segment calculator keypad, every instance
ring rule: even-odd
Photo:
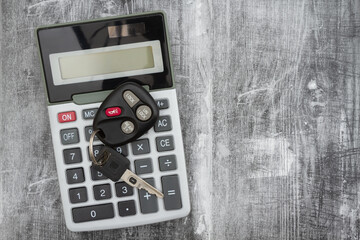
[[[138,190],[121,181],[114,183],[99,172],[92,168],[88,150],[88,143],[92,130],[92,121],[98,108],[93,105],[83,107],[84,109],[75,109],[75,115],[82,116],[71,122],[59,123],[56,114],[56,120],[60,128],[57,136],[61,145],[61,164],[63,164],[66,192],[65,202],[68,201],[68,207],[64,207],[65,211],[70,211],[72,225],[99,220],[114,221],[120,218],[127,218],[126,222],[133,221],[135,226],[138,220],[129,220],[134,218],[140,219],[142,214],[151,218],[152,215],[165,217],[173,212],[184,208],[181,190],[180,177],[183,170],[179,169],[178,161],[183,161],[183,156],[178,160],[176,127],[177,116],[173,116],[169,110],[172,106],[167,98],[159,98],[156,103],[160,110],[160,115],[154,127],[139,139],[126,145],[113,148],[131,160],[131,170],[137,174],[142,175],[144,180],[161,190],[164,194],[164,199],[158,199],[155,195],[151,195],[144,190]],[[94,145],[94,155],[97,156],[104,145],[96,137]],[[55,114],[69,112],[74,110],[70,109],[66,111],[60,111]],[[89,225],[81,229],[93,230]],[[166,219],[179,218],[175,213],[174,217]]]

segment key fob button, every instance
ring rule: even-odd
[[[129,90],[128,90],[124,92],[123,96],[128,105],[132,108],[135,105],[139,102],[139,98],[132,92]]]
[[[105,111],[106,116],[110,117],[119,116],[121,113],[121,109],[118,107],[110,107],[112,108],[107,108]]]
[[[138,119],[142,121],[146,121],[151,118],[152,112],[150,108],[146,105],[142,105],[138,107],[136,111],[136,115]]]
[[[126,134],[131,134],[134,130],[135,129],[134,124],[130,121],[124,121],[121,125],[121,127],[122,131]]]

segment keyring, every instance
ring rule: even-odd
[[[98,162],[95,157],[94,155],[93,148],[93,143],[95,136],[99,131],[100,133],[100,130],[96,130],[94,131],[93,131],[90,137],[89,144],[89,154],[90,158],[92,161],[92,163],[98,166],[102,166],[106,161],[108,159],[103,160],[103,159]]]

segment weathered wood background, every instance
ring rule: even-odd
[[[228,0],[224,1],[206,0],[165,1],[161,0],[107,1],[103,0],[0,0],[0,92],[0,239],[7,239],[360,239],[360,2],[355,0],[272,0]],[[149,11],[162,9],[167,13],[173,59],[186,152],[191,197],[192,211],[187,218],[152,225],[115,230],[83,233],[73,233],[67,230],[64,222],[47,115],[46,102],[34,33],[35,28],[42,25]]]

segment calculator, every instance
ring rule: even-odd
[[[153,12],[145,14],[133,15],[41,27],[36,30],[43,74],[48,101],[48,110],[57,171],[66,225],[70,231],[89,231],[128,227],[154,223],[185,217],[190,213],[190,203],[186,167],[175,84],[171,66],[171,61],[165,16],[164,12]],[[131,187],[122,181],[114,182],[92,168],[88,150],[94,116],[102,102],[114,88],[126,82],[134,82],[143,86],[154,99],[159,109],[159,117],[154,127],[138,139],[123,146],[116,146],[115,149],[130,160],[130,170],[158,189],[164,194],[164,198],[160,199],[142,189],[138,190]],[[98,154],[104,144],[95,138],[94,145],[94,155]]]

